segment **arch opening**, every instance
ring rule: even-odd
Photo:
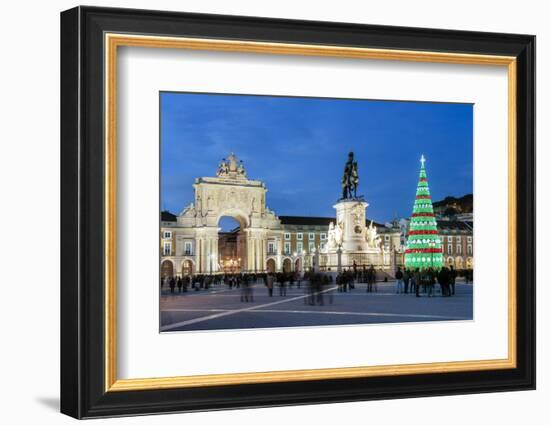
[[[274,273],[276,270],[276,263],[274,259],[272,258],[271,258],[266,261],[266,269],[268,273]]]
[[[174,266],[171,260],[164,260],[161,264],[161,278],[165,278],[167,277],[169,278],[174,277]]]
[[[190,260],[187,259],[183,261],[182,266],[182,276],[192,276],[193,274],[194,269],[193,262]]]
[[[246,270],[246,234],[244,229],[246,228],[246,219],[240,215],[227,213],[218,217],[218,269],[221,273],[232,274],[239,273]]]
[[[283,272],[287,273],[291,272],[292,268],[292,263],[291,259],[287,258],[286,257],[283,261]]]

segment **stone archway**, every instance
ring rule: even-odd
[[[182,276],[189,276],[193,275],[193,269],[194,271],[193,263],[191,260],[187,259],[185,259],[182,263]]]
[[[276,263],[274,259],[273,258],[269,258],[266,263],[266,271],[269,273],[274,273],[276,270]]]
[[[170,260],[163,260],[161,264],[160,274],[161,278],[169,277],[173,277],[174,275],[174,265],[172,261]]]
[[[295,260],[295,265],[294,270],[300,272],[302,272],[302,269],[303,263],[301,259],[302,258],[299,258]]]
[[[282,265],[283,272],[288,273],[292,271],[292,262],[290,258],[285,258],[283,261],[283,267]]]
[[[198,177],[193,185],[194,191],[194,202],[187,206],[177,218],[178,227],[182,228],[182,232],[187,232],[194,235],[195,243],[195,268],[197,273],[215,273],[222,272],[224,268],[223,258],[220,258],[218,227],[220,218],[226,216],[232,217],[239,222],[239,254],[241,271],[258,272],[265,272],[268,232],[281,232],[281,223],[275,214],[266,207],[266,188],[264,182],[248,179],[243,163],[232,153],[227,160],[223,159],[219,166],[215,177]],[[281,264],[279,259],[275,264]]]

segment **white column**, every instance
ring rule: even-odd
[[[213,245],[213,250],[214,258],[213,256],[214,268],[214,272],[218,272],[219,270],[219,254],[218,237],[217,235],[212,239]]]
[[[257,239],[255,241],[255,263],[254,272],[259,271],[260,267],[260,241],[261,240]]]
[[[212,269],[212,254],[211,249],[212,241],[210,237],[207,237],[206,242],[206,257],[205,255],[206,261],[206,272],[210,274],[213,270]]]
[[[260,247],[260,260],[259,269],[260,271],[264,271],[266,266],[266,242],[267,244],[266,238],[262,237],[259,241]]]
[[[247,239],[246,243],[247,249],[247,266],[246,264],[247,271],[249,271],[253,270],[254,266],[254,244],[255,242],[250,232],[247,232]]]
[[[203,273],[208,273],[208,248],[207,239],[205,238],[204,237],[202,241],[203,249]]]
[[[277,240],[277,251],[276,270],[277,272],[281,272],[282,270],[282,250],[283,252],[282,246],[283,248],[282,238],[278,237]]]
[[[199,274],[203,272],[203,267],[202,263],[203,259],[203,242],[202,238],[197,238],[196,241],[196,251],[197,255],[196,270]]]

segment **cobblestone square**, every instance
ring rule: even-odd
[[[432,297],[421,291],[419,299],[413,294],[397,294],[395,282],[378,282],[378,292],[367,293],[367,284],[361,283],[355,284],[355,288],[341,293],[335,285],[324,287],[322,291],[310,294],[307,283],[303,281],[299,288],[296,283],[287,289],[286,296],[279,296],[279,287],[275,287],[271,298],[268,294],[268,290],[262,282],[252,285],[252,301],[247,302],[241,301],[243,294],[240,288],[231,289],[224,284],[206,290],[179,292],[177,288],[172,295],[165,287],[161,296],[161,331],[192,331],[234,329],[271,328],[306,326],[346,325],[466,320],[473,320],[473,284],[457,282],[454,296],[442,297],[437,284]]]

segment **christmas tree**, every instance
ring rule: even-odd
[[[421,161],[421,165],[413,211],[410,222],[406,249],[405,254],[405,264],[406,268],[417,269],[433,268],[438,269],[444,265],[443,260],[441,240],[437,228],[437,224],[434,213],[428,183],[425,167],[425,159],[422,154]]]

